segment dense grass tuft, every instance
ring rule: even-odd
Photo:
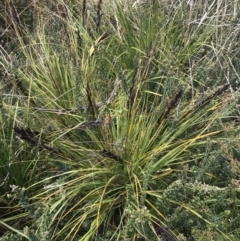
[[[0,55],[1,71],[0,94],[1,106],[0,115],[1,137],[0,153],[1,157],[0,167],[0,240],[122,240],[126,241],[155,240],[207,240],[238,240],[240,220],[239,209],[239,135],[238,72],[238,43],[239,27],[237,23],[237,0],[227,4],[221,1],[115,1],[111,4],[107,1],[56,1],[24,3],[20,1],[15,3],[6,1],[0,4],[1,11],[0,20],[4,25]]]

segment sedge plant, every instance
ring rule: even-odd
[[[205,229],[213,229],[226,240],[232,239],[185,199],[176,199],[178,192],[175,188],[176,182],[180,187],[179,176],[185,166],[194,167],[204,159],[209,141],[226,141],[225,133],[233,130],[224,124],[229,104],[225,98],[230,88],[230,84],[223,84],[202,96],[196,92],[186,73],[187,65],[190,57],[198,54],[209,40],[213,29],[203,24],[210,20],[204,18],[192,28],[181,19],[182,7],[173,8],[170,15],[159,8],[157,0],[150,4],[147,11],[140,8],[129,12],[116,3],[112,15],[100,19],[100,11],[104,11],[99,1],[97,17],[90,19],[91,15],[84,15],[80,19],[65,3],[61,2],[61,14],[44,9],[52,14],[48,23],[39,14],[38,19],[39,25],[34,34],[28,37],[28,32],[19,31],[17,24],[13,23],[19,42],[19,61],[15,60],[15,66],[12,70],[21,84],[16,86],[17,92],[24,96],[15,112],[13,124],[14,135],[18,136],[18,140],[30,147],[37,158],[36,166],[45,165],[43,170],[35,168],[36,172],[42,172],[34,183],[23,183],[13,188],[14,197],[19,200],[22,207],[22,218],[26,222],[19,228],[9,228],[6,218],[1,224],[20,235],[22,239],[39,240],[43,237],[50,240],[183,240],[191,237],[191,226],[185,230],[172,225],[163,204],[167,203],[196,218],[195,227],[204,222]],[[42,217],[34,214],[45,211],[47,217]],[[40,230],[38,225],[44,222],[44,230]],[[16,106],[9,104],[11,111]],[[110,11],[110,7],[106,6],[105,11]],[[86,12],[84,4],[82,14]],[[190,174],[194,169],[188,169]],[[199,183],[199,190],[203,186]]]

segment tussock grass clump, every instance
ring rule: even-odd
[[[220,2],[212,3],[205,2],[204,9],[195,2],[151,1],[115,2],[111,5],[106,1],[81,1],[56,1],[48,5],[48,1],[31,5],[35,12],[34,27],[20,18],[18,22],[10,18],[10,26],[16,37],[9,42],[13,46],[10,52],[4,49],[1,56],[1,68],[5,76],[1,83],[1,110],[0,114],[1,140],[4,144],[0,149],[2,155],[0,176],[3,180],[1,187],[1,201],[5,206],[1,224],[4,241],[13,238],[33,240],[187,240],[201,239],[205,235],[214,234],[220,240],[233,240],[238,238],[238,225],[221,225],[231,219],[237,224],[240,217],[236,214],[239,207],[239,167],[236,160],[239,156],[238,147],[238,95],[234,81],[238,79],[233,62],[237,46],[232,38],[232,49],[228,49],[226,56],[222,48],[230,42],[228,32],[220,33],[218,22],[223,21],[229,22],[229,29],[237,29],[233,22],[236,16],[228,17],[228,12],[234,11],[235,5]],[[223,66],[221,59],[229,59],[228,64]],[[233,80],[225,74],[230,71]]]

